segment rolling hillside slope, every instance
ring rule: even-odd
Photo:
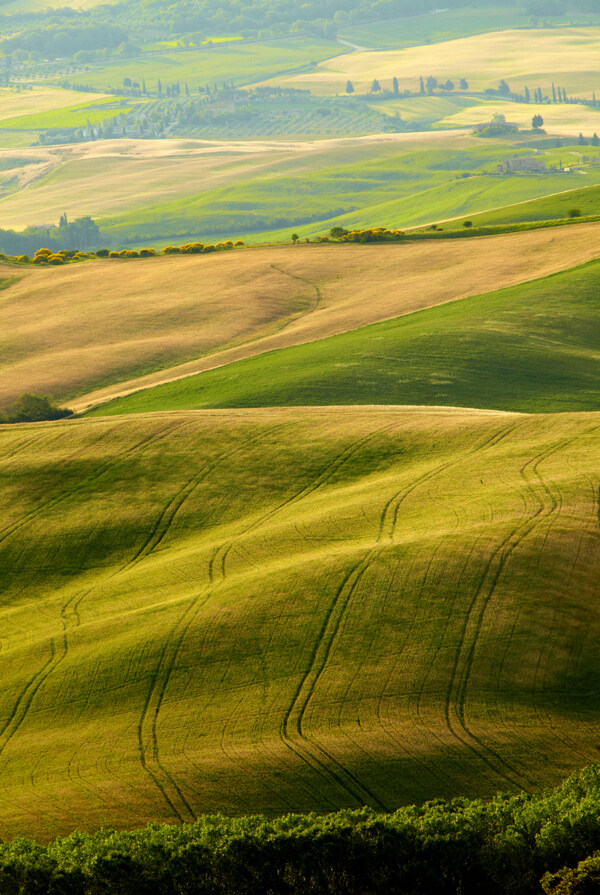
[[[132,827],[150,820],[188,820],[202,813],[275,813],[366,804],[386,809],[426,798],[540,787],[597,758],[599,697],[598,522],[600,414],[529,416],[471,411],[321,408],[187,413],[1,428],[0,627],[0,784],[0,836],[28,833],[46,837],[75,828]]]
[[[133,393],[90,411],[98,415],[212,407],[353,404],[381,404],[450,405],[532,412],[600,409],[600,262],[596,262],[510,288],[449,303],[306,344],[268,353],[194,376]],[[478,241],[471,243],[474,258],[479,262]]]
[[[200,256],[181,256],[129,261],[107,260],[47,269],[0,265],[0,280],[11,285],[0,291],[0,405],[26,390],[49,393],[77,408],[138,387],[206,369],[273,349],[309,341],[455,299],[522,282],[600,256],[599,224],[589,224],[550,232],[538,231],[477,240],[477,252],[469,240],[408,245],[271,247]]]

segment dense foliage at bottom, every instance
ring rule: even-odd
[[[598,891],[599,859],[591,854],[600,847],[600,766],[592,766],[572,776],[554,791],[538,797],[523,793],[515,796],[501,795],[486,803],[478,800],[435,801],[383,815],[368,809],[323,815],[290,815],[271,820],[260,816],[241,818],[210,816],[184,827],[153,825],[131,832],[100,831],[94,834],[76,832],[46,846],[20,838],[0,845],[0,891],[5,895],[132,893],[136,895],[187,893],[198,895],[287,895],[293,893],[360,895],[399,895],[493,893],[574,895]]]

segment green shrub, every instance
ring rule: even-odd
[[[24,393],[17,400],[0,411],[0,423],[13,423],[32,422],[61,419],[72,415],[72,411],[57,406],[49,396],[41,396],[29,393]]]

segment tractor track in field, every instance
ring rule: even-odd
[[[277,332],[280,332],[296,320],[307,315],[316,312],[322,303],[323,298],[321,290],[318,286],[307,279],[298,275],[289,272],[281,268],[274,264],[271,264],[270,267],[282,274],[296,280],[304,283],[315,290],[315,299],[312,307],[310,307],[307,311],[301,312],[291,320],[286,322]]]
[[[446,470],[482,450],[495,446],[514,430],[518,424],[511,422],[460,457],[446,461],[420,475],[411,483],[393,494],[384,505],[380,515],[378,530],[375,542],[355,565],[347,572],[337,590],[323,620],[307,665],[285,714],[280,729],[280,736],[285,745],[306,763],[329,772],[329,776],[357,803],[386,810],[384,803],[321,745],[309,740],[304,734],[303,723],[309,704],[325,668],[349,605],[371,563],[393,542],[400,506],[415,489]]]
[[[448,728],[459,741],[475,754],[495,773],[512,786],[522,787],[523,778],[531,787],[536,784],[525,774],[520,773],[517,769],[493,748],[486,744],[470,729],[465,716],[466,697],[474,662],[475,654],[484,619],[501,577],[512,556],[523,541],[545,521],[555,514],[560,505],[544,481],[538,468],[541,463],[580,437],[576,435],[547,448],[526,462],[521,468],[520,473],[538,506],[531,515],[508,533],[488,559],[466,613],[456,651],[446,695],[444,714]],[[533,486],[526,473],[529,468],[542,491],[542,495]],[[473,626],[473,634],[469,637],[469,626]]]
[[[62,627],[62,634],[50,640],[50,658],[29,680],[19,695],[7,722],[0,731],[0,756],[25,719],[35,696],[51,674],[55,671],[68,655],[69,645],[68,639],[73,620],[79,625],[79,608],[82,602],[100,583],[104,584],[120,575],[138,561],[142,551],[138,550],[132,559],[97,584],[70,597],[63,605],[60,612]],[[119,454],[112,462],[105,464],[82,484],[87,484],[129,456],[168,436],[186,425],[185,422],[168,426],[160,432],[143,439]],[[166,509],[176,507],[168,519],[168,526],[162,530],[160,540],[163,539],[177,511],[183,505],[184,499],[176,500],[183,491],[185,500],[192,491],[188,482],[165,506],[144,545],[145,555],[149,554],[156,545],[153,541],[155,534],[166,515]],[[276,426],[240,446],[221,455],[211,466],[196,477],[198,483],[224,459],[282,426]],[[166,792],[158,775],[145,768],[160,790],[169,806],[181,821],[183,818]],[[166,769],[160,768],[161,772],[193,815],[176,783]],[[73,489],[65,497],[72,495]]]
[[[40,514],[59,505],[73,496],[85,490],[92,483],[103,475],[119,461],[136,452],[142,447],[163,437],[181,427],[185,423],[180,423],[175,425],[171,424],[167,426],[157,434],[147,436],[134,445],[127,448],[103,463],[91,474],[79,480],[77,485],[65,490],[46,501],[27,513],[20,519],[0,530],[0,544],[21,528],[37,518]],[[89,451],[89,445],[85,445],[65,460],[67,464]],[[95,443],[102,440],[108,434],[123,426],[123,422],[117,424],[102,432]]]
[[[198,612],[214,592],[225,580],[225,576],[215,583],[214,576],[215,558],[221,548],[217,548],[209,564],[209,584],[186,609],[167,635],[144,705],[138,726],[138,745],[142,764],[160,790],[172,811],[182,821],[186,812],[195,819],[192,809],[181,793],[177,792],[178,798],[166,794],[165,781],[174,782],[166,769],[160,764],[157,725],[165,694],[178,656],[188,631]],[[363,446],[375,437],[392,428],[394,424],[390,423],[351,445],[323,470],[311,484],[269,511],[248,527],[247,531],[254,529],[291,504],[307,496],[320,487]],[[144,745],[144,729],[150,717],[149,748]],[[160,770],[160,774],[149,768],[148,761],[149,754]],[[228,454],[227,457],[247,446],[248,442]],[[259,438],[275,431],[270,429],[268,433],[263,433]],[[179,808],[175,803],[179,800]]]
[[[208,574],[211,583],[215,582],[217,568],[218,568],[221,582],[226,579],[226,564],[229,554],[236,544],[246,535],[263,525],[276,515],[287,508],[304,499],[329,482],[332,477],[367,444],[376,437],[388,432],[394,427],[394,422],[382,427],[353,443],[343,451],[310,483],[253,522],[231,540],[223,543],[214,551],[209,562]]]
[[[27,716],[35,697],[48,678],[64,660],[68,653],[68,632],[69,626],[68,609],[75,597],[71,597],[60,609],[60,619],[62,626],[61,633],[50,638],[49,643],[50,656],[42,666],[29,679],[17,696],[10,713],[0,730],[0,757],[19,729]],[[83,480],[80,488],[71,489],[63,495],[65,499],[80,491],[84,486],[97,479],[104,473],[127,457],[165,437],[183,424],[167,426],[157,434],[145,437],[119,454],[110,462],[105,463],[92,475]],[[49,504],[54,507],[59,501],[57,496],[57,500],[52,500],[39,509],[47,508]],[[28,514],[23,524],[30,521],[32,514]]]
[[[161,761],[158,740],[158,721],[167,688],[178,656],[187,633],[199,610],[210,597],[211,588],[207,587],[200,591],[196,597],[191,601],[166,636],[144,701],[137,727],[138,748],[141,766],[157,787],[175,816],[183,822],[186,817],[196,820],[196,814],[178,784]],[[284,423],[271,428],[225,452],[215,461],[198,482],[225,461],[241,451],[285,427]],[[191,492],[188,482],[179,493],[185,492],[187,497]],[[178,503],[178,508],[183,504],[183,500]],[[145,728],[149,725],[150,729],[146,733]],[[146,543],[151,543],[152,537]]]
[[[567,735],[561,734],[547,709],[544,698],[551,659],[550,645],[549,643],[541,685],[541,690],[538,683],[542,662],[543,651],[540,651],[538,664],[533,683],[533,707],[537,717],[543,716],[548,729],[557,740],[571,752],[576,752],[581,756],[584,763],[595,760],[595,754],[591,760],[589,751],[582,750],[580,742]],[[576,552],[570,569],[567,590],[572,587],[573,574],[580,561],[583,544],[590,531],[590,525],[594,530],[600,527],[600,489],[587,473],[574,467],[569,463],[574,470],[580,473],[581,477],[587,481],[590,489],[592,506],[590,516],[590,521],[587,527],[581,531]],[[579,657],[588,633],[584,633],[579,639],[579,647],[576,652],[569,648],[569,654]],[[554,613],[554,622],[553,627],[558,631],[560,615],[557,609]],[[542,705],[538,709],[538,693],[541,694]],[[576,711],[583,724],[589,724],[582,718],[581,712]],[[583,434],[589,434],[598,430],[596,426]],[[545,547],[550,528],[549,527],[540,555]],[[559,500],[562,507],[562,500],[559,489]]]

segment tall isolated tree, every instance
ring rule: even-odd
[[[468,90],[468,83],[466,79],[462,78],[461,77],[459,84],[460,89],[464,91]]]
[[[542,116],[538,114],[537,114],[533,116],[532,121],[532,125],[534,129],[538,129],[542,127],[544,122]]]
[[[371,93],[379,92],[381,91],[381,87],[378,80],[374,79],[371,86],[370,91]]]
[[[353,94],[355,91],[352,83],[349,79],[346,84],[346,89],[345,87],[346,94]]]
[[[397,77],[394,76],[392,81],[393,91],[396,96],[399,92],[399,83]]]
[[[557,100],[556,91],[554,83],[552,83],[552,100],[556,105]]]
[[[531,97],[529,89],[526,85],[524,93],[525,97],[525,101],[526,103],[530,103],[531,101]]]
[[[425,94],[425,88],[424,81],[422,76],[420,76],[420,92],[421,94]]]

